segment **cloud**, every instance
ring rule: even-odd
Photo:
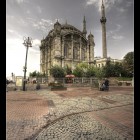
[[[19,4],[24,2],[24,0],[16,0],[17,4],[18,2]]]
[[[12,72],[16,74],[16,76],[19,75],[23,75],[23,67],[25,63],[26,49],[26,48],[23,44],[23,39],[21,39],[17,38],[13,39],[9,38],[11,39],[6,39],[6,45],[7,49],[6,50],[6,75],[10,75],[11,73]],[[39,46],[37,50],[37,45],[39,45],[40,41],[38,39],[34,39],[33,42],[33,46],[31,49],[30,47],[28,51],[27,68],[27,76],[28,74],[28,73],[35,70],[39,70],[40,66],[39,68],[40,59],[40,55]]]
[[[87,4],[86,2],[87,5],[91,5],[94,4],[92,5],[97,4],[97,0],[87,0]]]
[[[26,26],[29,24],[23,19],[21,18],[16,22],[19,23],[21,25]]]
[[[8,33],[9,32],[8,34],[7,32],[7,36],[9,36],[13,38],[22,38],[22,34],[21,36],[17,31],[10,29],[6,29]]]
[[[6,48],[7,46],[9,50],[10,49],[14,51],[17,49],[21,50],[22,47],[23,49],[23,39],[15,38],[14,39],[10,38],[11,39],[6,39]]]
[[[103,31],[100,29],[95,29],[94,32],[98,32],[101,33]]]
[[[126,11],[126,9],[122,8],[117,8],[118,11],[122,13]]]
[[[35,29],[43,31],[43,33],[46,33],[51,30],[53,26],[56,21],[57,20],[43,19],[42,19],[39,21],[35,19],[29,18],[27,18],[28,20],[32,25]]]
[[[128,1],[126,4],[126,7],[130,7],[133,3],[132,1]]]
[[[39,52],[39,46],[41,45],[41,41],[38,39],[34,39],[33,41],[31,50],[36,53],[38,54]]]
[[[17,2],[15,3],[21,4],[25,2],[26,2],[27,4],[28,0],[12,0],[12,2]]]
[[[38,13],[42,13],[42,10],[40,6],[37,6],[37,9]]]
[[[121,30],[122,26],[120,24],[116,24],[116,29],[108,31],[106,35],[107,35],[107,38],[110,38],[116,40],[122,40],[124,37],[125,36],[119,35],[119,31]]]
[[[27,10],[26,13],[29,14],[31,13],[30,10]]]
[[[14,31],[15,30],[8,29],[8,32],[13,33]]]
[[[41,43],[39,39],[34,39],[33,42],[33,46],[39,46]]]
[[[121,36],[118,35],[114,35],[111,37],[115,40],[121,40],[125,37],[120,35]]]
[[[108,11],[113,7],[115,3],[119,3],[119,4],[123,1],[121,0],[104,0],[104,3],[105,7]],[[91,5],[95,5],[98,9],[100,12],[101,10],[101,8],[102,0],[86,0],[86,4],[87,6]]]

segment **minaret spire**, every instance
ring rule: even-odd
[[[103,0],[102,0],[101,11],[101,19],[100,20],[102,28],[102,48],[103,58],[107,58],[107,52],[106,39],[106,21],[105,12],[105,8],[103,2]]]
[[[66,25],[67,23],[67,18],[65,23]]]
[[[87,31],[86,30],[86,23],[85,16],[84,14],[83,25],[83,34],[86,38]]]

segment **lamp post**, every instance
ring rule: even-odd
[[[32,47],[32,42],[33,44],[32,38],[27,37],[29,38],[27,38],[25,37],[23,38],[24,42],[23,44],[26,48],[27,46],[26,52],[25,65],[23,68],[24,74],[23,87],[23,91],[25,91],[25,84],[26,80],[25,82],[26,78],[27,64],[27,57],[28,51],[28,47]]]

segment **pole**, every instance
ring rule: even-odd
[[[25,91],[26,77],[27,66],[27,62],[28,48],[31,47],[32,47],[32,39],[28,37],[29,38],[24,38],[24,43],[23,44],[27,47],[26,52],[25,64],[24,69],[24,73],[23,86],[23,91]]]
[[[25,87],[26,81],[25,82],[26,78],[27,65],[27,58],[28,50],[28,46],[27,44],[26,54],[25,63],[24,72],[24,76],[23,87],[23,91],[25,91]]]

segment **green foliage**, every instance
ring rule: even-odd
[[[83,77],[84,75],[84,73],[82,69],[78,67],[77,67],[73,70],[73,74],[77,77]]]
[[[50,70],[50,73],[53,77],[58,78],[66,77],[65,76],[65,70],[62,68],[56,65],[57,66],[53,66]]]
[[[118,77],[117,80],[120,81],[132,81],[132,78],[128,77]]]
[[[79,62],[78,67],[82,69],[87,69],[88,68],[88,64],[86,63],[80,63]]]
[[[29,75],[31,77],[36,77],[37,75],[37,71],[33,71],[35,72],[30,72]]]
[[[68,75],[72,74],[72,70],[67,64],[65,68],[64,68],[67,75]]]
[[[122,74],[124,71],[123,67],[121,63],[116,62],[114,65],[114,77],[119,77],[121,73]]]
[[[62,87],[63,86],[62,83],[58,82],[57,83],[53,82],[51,82],[47,85],[53,87]]]
[[[29,73],[29,76],[32,77],[43,77],[47,76],[44,72],[43,74],[39,72],[38,73],[35,69],[35,71]]]
[[[129,52],[124,56],[123,60],[122,65],[123,63],[123,68],[124,68],[126,72],[126,76],[128,77],[132,77],[133,76],[132,72],[133,74],[134,62],[134,52]]]
[[[115,71],[116,73],[115,69],[114,64],[111,63],[111,61],[107,61],[106,65],[103,67],[103,72],[105,77],[114,77],[115,75]]]
[[[96,71],[94,67],[89,67],[86,72],[86,77],[95,77]]]
[[[104,77],[119,77],[121,73],[122,76],[125,72],[125,69],[124,71],[123,67],[121,63],[115,63],[107,62],[107,63],[103,68]]]
[[[104,77],[103,68],[95,68],[95,75],[98,79],[102,79]]]

